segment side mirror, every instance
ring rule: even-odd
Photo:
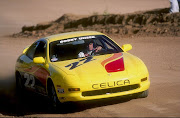
[[[124,44],[122,47],[122,49],[126,52],[132,49],[132,45],[130,44]]]
[[[42,57],[35,57],[34,59],[33,57],[33,62],[37,64],[44,64],[45,63],[45,59]]]
[[[23,53],[24,54],[25,54],[29,47],[30,46],[28,46],[24,48]]]

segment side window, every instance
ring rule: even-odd
[[[46,54],[46,43],[41,41],[37,47],[34,54],[34,57],[40,57],[40,56],[44,58],[45,58]]]
[[[112,44],[111,46],[109,42],[107,43],[108,42],[104,42],[107,47],[107,49],[111,49],[114,50],[116,48],[112,47]]]
[[[33,46],[32,44],[28,50],[26,55],[31,59],[33,59],[34,55],[36,49],[39,44],[39,42],[34,43]]]
[[[103,42],[106,48],[110,50],[113,50],[119,52],[123,52],[122,49],[113,42],[110,40],[108,40],[108,38],[104,36],[103,38]]]
[[[100,40],[99,39],[95,39],[96,46],[100,46],[103,47],[103,46]]]

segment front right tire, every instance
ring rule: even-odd
[[[144,91],[140,94],[139,94],[138,98],[146,98],[148,96],[149,92],[149,90],[145,90],[147,91]]]

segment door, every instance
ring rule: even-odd
[[[46,81],[49,75],[49,74],[44,65],[46,64],[37,64],[33,63],[33,58],[38,57],[44,57],[42,58],[46,59],[46,49],[47,47],[46,42],[42,41],[37,41],[39,42],[35,42],[28,50],[25,56],[24,62],[25,66],[23,76],[23,80],[25,88],[29,89],[29,90],[44,94],[46,94]]]

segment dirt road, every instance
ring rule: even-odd
[[[180,86],[180,52],[179,54],[180,46],[180,37],[150,37],[128,38],[119,38],[116,36],[110,36],[121,45],[128,43],[132,44],[133,48],[130,52],[142,59],[147,66],[149,71],[151,80],[150,93],[148,97],[144,99],[134,99],[132,100],[120,98],[114,98],[110,99],[87,102],[72,104],[66,104],[57,112],[49,112],[47,104],[47,100],[40,96],[33,97],[29,96],[23,100],[15,98],[15,90],[14,69],[16,60],[25,46],[29,45],[37,39],[32,39],[12,38],[5,36],[20,31],[20,28],[24,25],[29,25],[56,19],[57,18],[64,13],[75,13],[86,14],[91,13],[97,10],[97,12],[102,13],[107,5],[109,11],[114,13],[122,11],[124,13],[163,7],[169,7],[169,0],[153,0],[154,2],[149,2],[149,0],[138,0],[133,4],[133,0],[126,2],[118,0],[114,0],[114,2],[100,0],[91,10],[92,2],[89,2],[89,6],[77,7],[82,1],[80,0],[76,3],[70,0],[67,2],[62,2],[55,1],[51,3],[45,1],[40,10],[39,7],[42,0],[34,1],[29,3],[21,1],[13,1],[9,2],[8,0],[0,0],[0,18],[0,60],[1,64],[0,69],[0,117],[5,116],[14,116],[21,115],[25,116],[44,117],[109,117],[180,117],[180,92],[179,94]],[[117,2],[122,5],[119,9],[115,3]],[[137,3],[141,7],[137,7]],[[83,10],[87,7],[88,10]],[[105,2],[107,4],[100,4]],[[57,6],[61,3],[60,7]],[[130,1],[131,5],[129,5]]]
[[[4,115],[17,115],[17,111],[24,113],[24,115],[37,116],[54,116],[52,117],[59,116],[88,116],[93,117],[98,116],[121,117],[127,117],[131,116],[138,117],[142,116],[145,117],[157,117],[164,116],[162,117],[173,116],[180,116],[179,110],[180,106],[180,96],[179,92],[180,88],[180,80],[179,82],[180,74],[180,53],[177,52],[180,50],[180,42],[179,37],[174,38],[172,37],[162,37],[130,38],[126,38],[122,39],[114,38],[120,45],[127,43],[131,43],[134,49],[129,52],[138,56],[144,61],[148,68],[150,73],[151,81],[150,93],[148,97],[144,99],[134,99],[132,100],[117,98],[100,101],[96,101],[84,103],[74,105],[68,105],[63,106],[63,110],[61,110],[57,113],[53,113],[48,111],[47,102],[44,98],[40,97],[31,97],[24,100],[23,105],[19,106],[16,104],[17,100],[14,96],[14,89],[15,85],[14,80],[14,67],[17,56],[20,54],[22,49],[27,45],[31,44],[34,40],[26,39],[15,39],[11,38],[1,37],[0,49],[1,55],[1,71],[1,79],[0,83],[1,87],[1,91],[0,112]]]

